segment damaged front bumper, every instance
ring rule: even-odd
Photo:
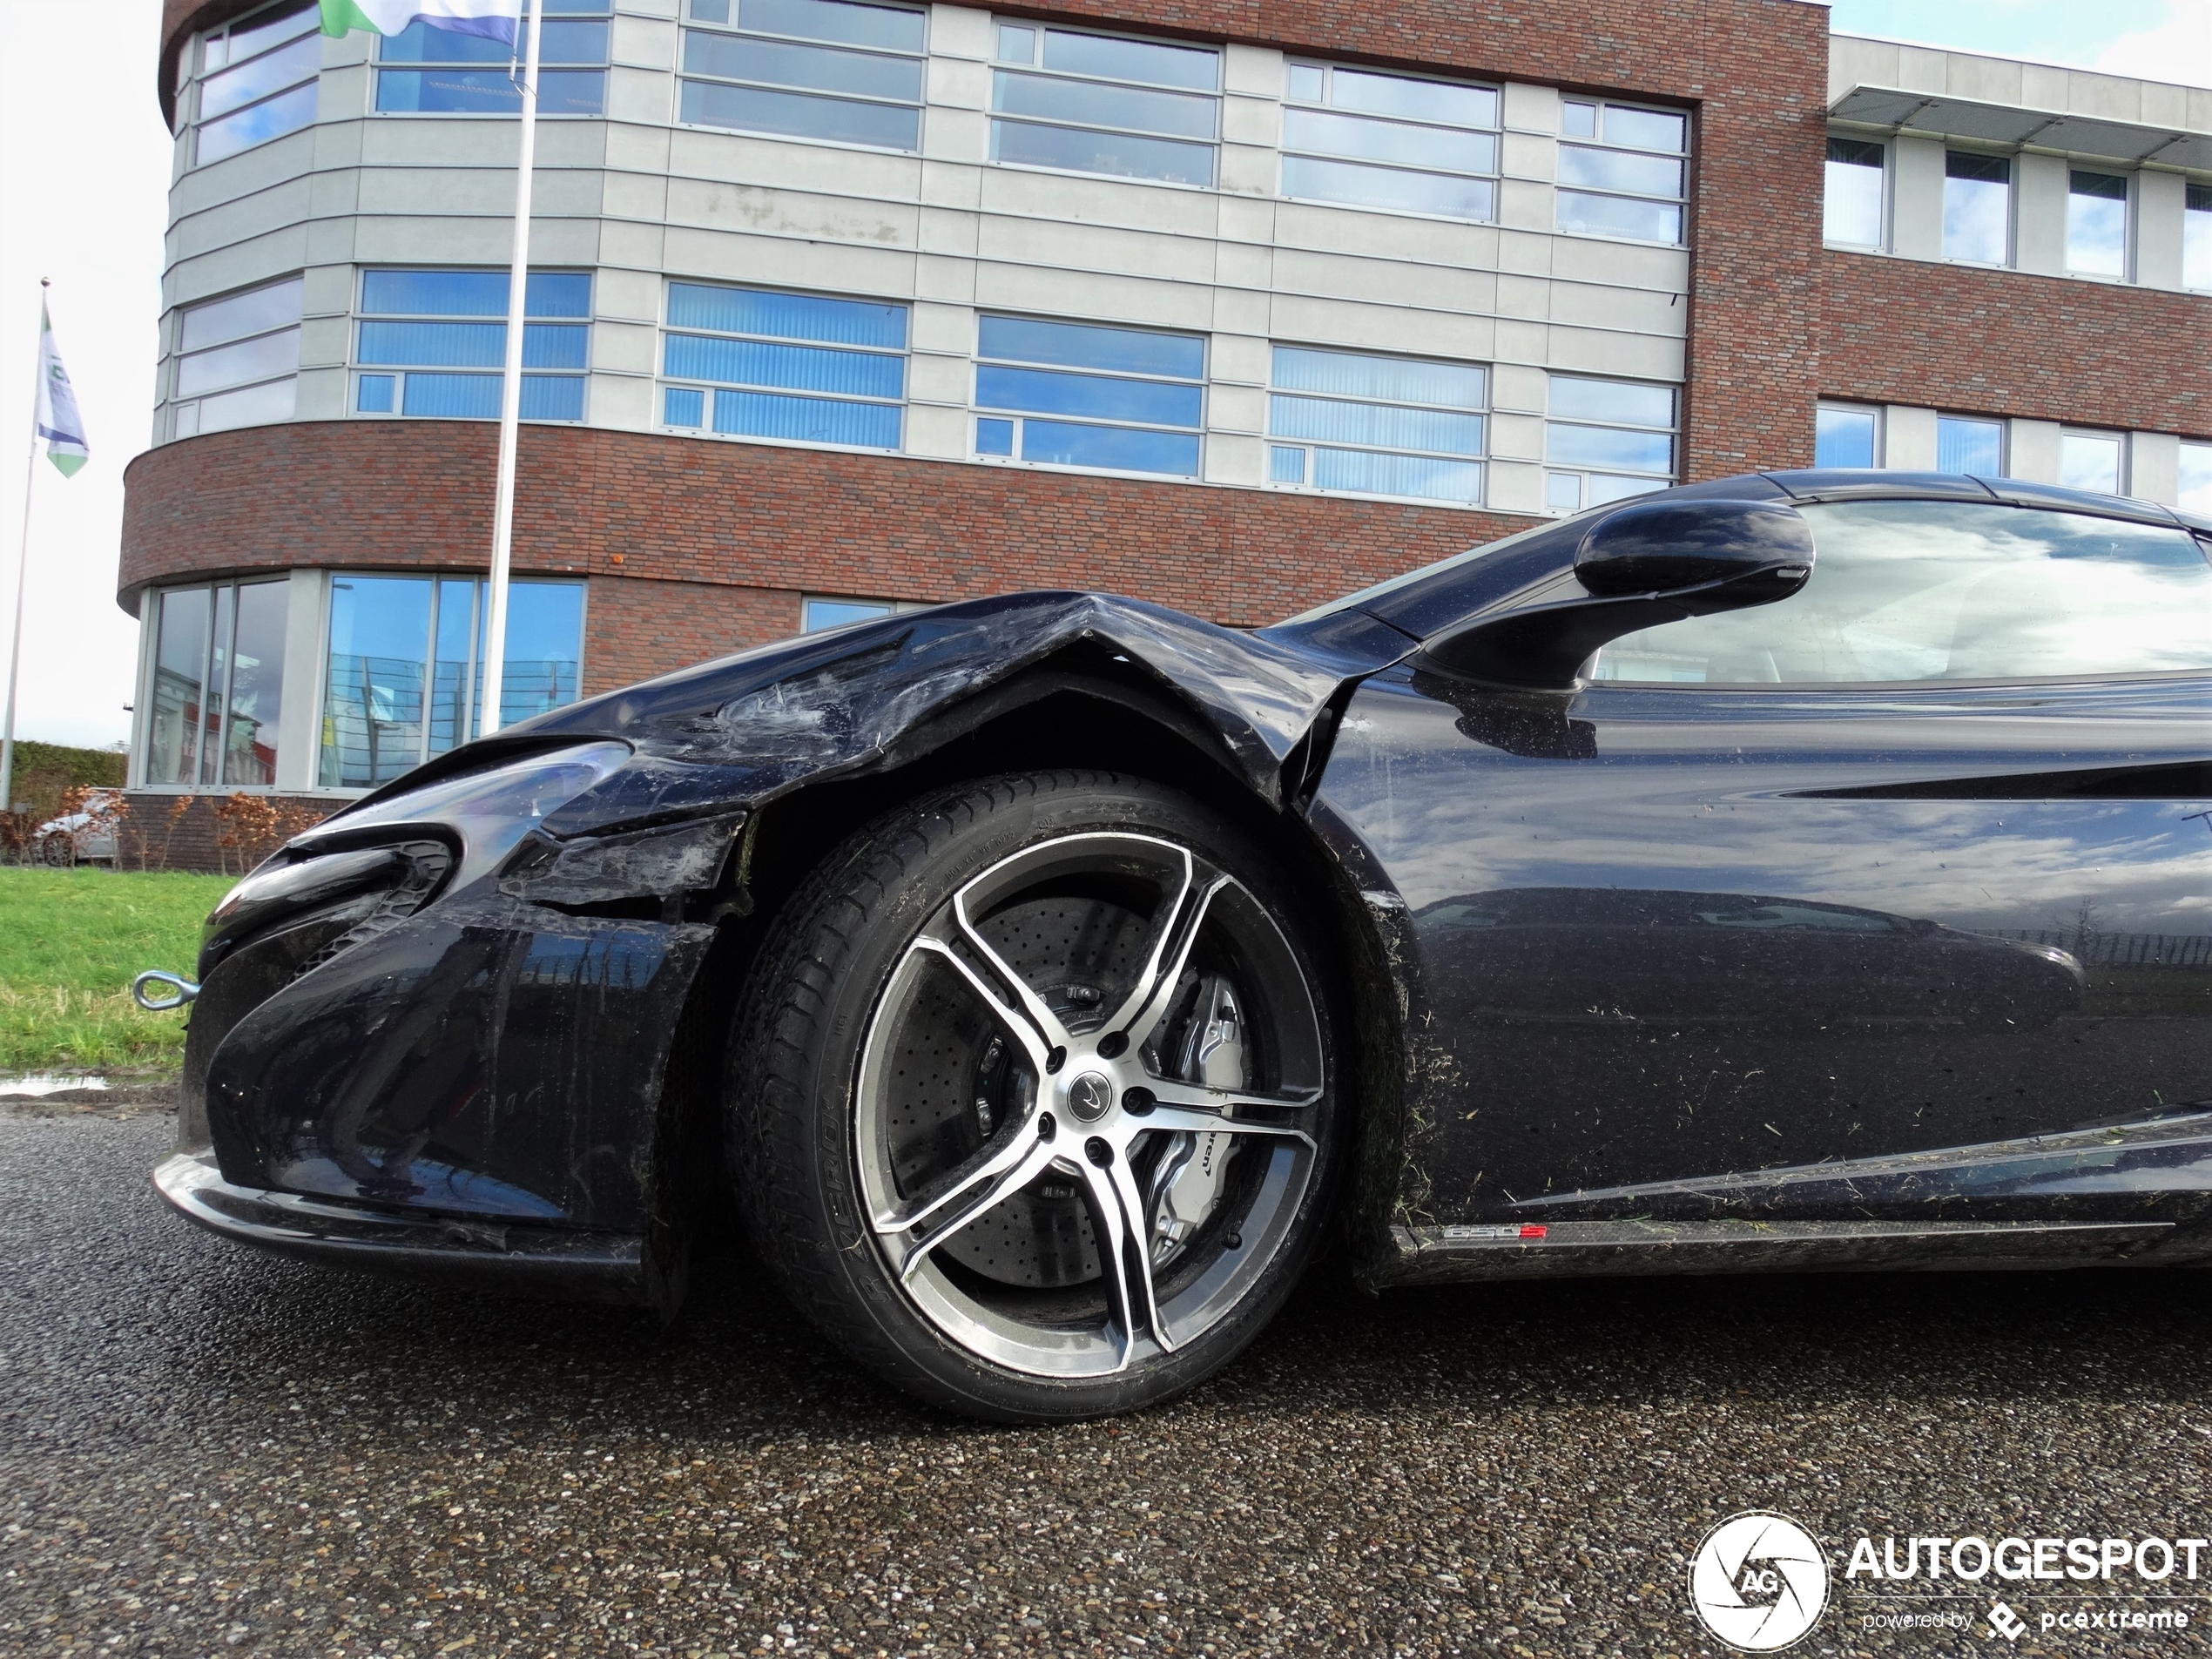
[[[681,1285],[641,1235],[566,1231],[373,1210],[293,1194],[234,1185],[224,1180],[212,1149],[177,1152],[155,1170],[152,1181],[158,1194],[187,1219],[226,1238],[305,1259],[471,1284],[502,1292],[654,1307],[666,1314],[680,1301]]]

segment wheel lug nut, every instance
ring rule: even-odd
[[[1112,1032],[1101,1038],[1096,1046],[1096,1052],[1100,1057],[1109,1060],[1118,1057],[1128,1048],[1128,1040],[1124,1033]]]
[[[1148,1115],[1153,1110],[1157,1102],[1153,1092],[1141,1086],[1130,1088],[1123,1093],[1121,1103],[1123,1110],[1127,1114],[1140,1116]]]
[[[1096,1165],[1102,1168],[1111,1166],[1114,1160],[1113,1148],[1102,1137],[1093,1136],[1087,1141],[1085,1147],[1086,1157]]]

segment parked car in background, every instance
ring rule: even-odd
[[[118,822],[124,801],[120,791],[97,789],[88,792],[80,809],[58,815],[38,826],[33,843],[40,860],[50,867],[67,868],[79,862],[104,862],[112,865],[117,856]]]

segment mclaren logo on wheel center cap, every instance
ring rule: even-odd
[[[1073,1079],[1068,1086],[1069,1108],[1077,1118],[1087,1123],[1096,1123],[1111,1109],[1115,1103],[1115,1090],[1110,1080],[1102,1074],[1094,1071],[1082,1073]]]

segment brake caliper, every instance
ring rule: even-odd
[[[1220,1131],[1177,1132],[1154,1167],[1148,1204],[1154,1217],[1153,1260],[1157,1267],[1179,1251],[1212,1213],[1222,1197],[1226,1170],[1237,1150],[1239,1137]],[[1224,976],[1206,974],[1198,980],[1196,1002],[1180,1047],[1176,1071],[1185,1081],[1234,1091],[1245,1087],[1244,1020],[1232,987]]]

